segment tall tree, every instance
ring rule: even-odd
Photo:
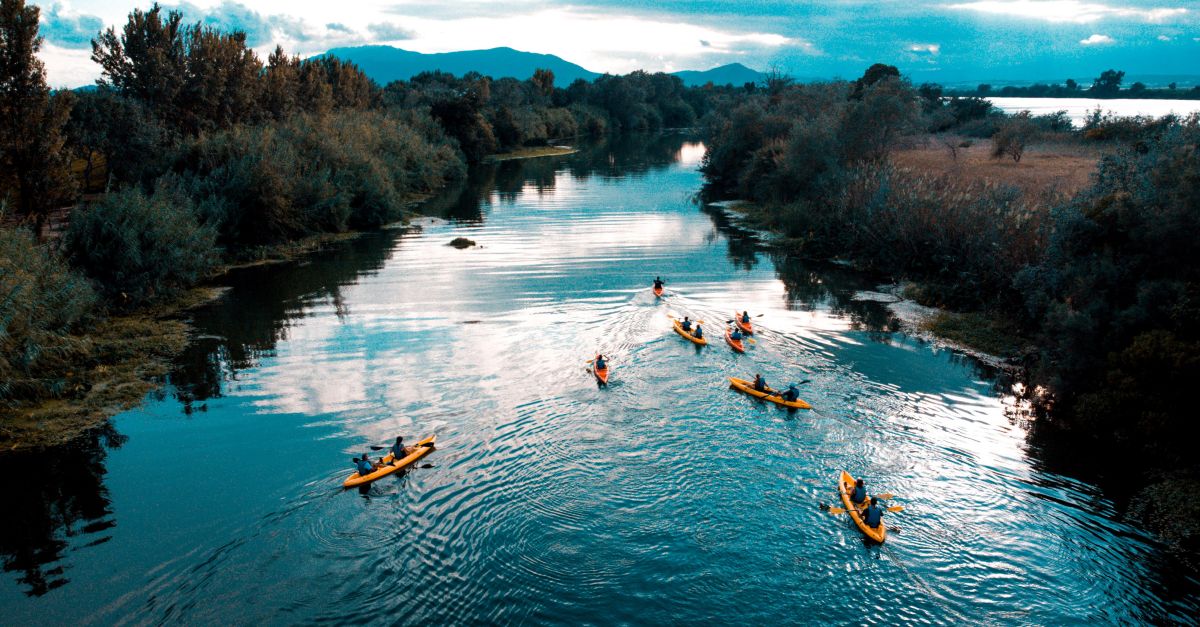
[[[69,92],[52,95],[46,83],[44,65],[36,56],[43,40],[38,34],[40,11],[37,7],[26,6],[24,0],[0,0],[0,196],[16,206],[23,215],[33,218],[39,236],[49,210],[69,201],[75,195],[75,184],[70,173],[69,153],[64,149],[64,127],[70,114],[71,100]]]
[[[178,119],[178,112],[174,110],[187,77],[187,54],[182,14],[178,11],[170,11],[164,20],[161,8],[156,2],[149,11],[134,10],[120,35],[111,27],[92,42],[92,60],[102,67],[102,78],[97,81],[102,86],[111,86],[123,95],[131,96],[147,104],[154,113],[166,119]]]

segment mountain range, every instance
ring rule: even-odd
[[[494,78],[509,77],[524,79],[531,77],[536,69],[549,69],[554,73],[556,85],[564,87],[577,79],[593,80],[601,75],[554,55],[525,52],[506,47],[492,49],[425,54],[382,45],[330,49],[326,54],[355,64],[379,84],[384,85],[395,80],[406,80],[419,73],[438,70],[458,75],[473,71]],[[688,70],[673,73],[689,86],[703,85],[709,82],[722,85],[730,83],[736,85],[763,80],[764,74],[737,63],[733,63],[703,71]]]

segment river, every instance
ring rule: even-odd
[[[0,456],[6,506],[0,536],[0,604],[6,624],[123,623],[686,624],[730,619],[750,624],[830,623],[1023,624],[1189,622],[1199,608],[1200,583],[1149,536],[1124,522],[1097,486],[1057,473],[1027,440],[1027,421],[1003,386],[972,360],[892,331],[883,305],[852,298],[872,285],[846,271],[774,259],[719,213],[694,206],[703,147],[679,135],[598,144],[572,156],[512,162],[476,171],[468,184],[432,201],[420,228],[369,234],[296,263],[245,269],[226,278],[227,296],[193,314],[197,338],[175,367],[168,386],[87,439],[42,456]],[[849,521],[818,507],[835,501],[834,476],[843,467],[896,496],[905,511],[886,515],[894,530],[884,546],[868,545]],[[411,441],[435,432],[440,446],[415,469],[380,481],[365,491],[340,489],[352,456],[401,434]],[[759,313],[757,343],[739,356],[718,341],[700,350],[670,331],[668,314],[704,319],[713,338],[735,306]],[[729,390],[726,377],[758,372],[774,384],[798,380],[812,411],[787,411]],[[584,365],[597,349],[611,356],[611,386],[600,389]],[[661,301],[648,289],[655,274],[669,281]],[[446,244],[459,235],[479,244],[462,251]]]
[[[1185,116],[1200,112],[1200,100],[1138,99],[1049,98],[1038,97],[986,97],[996,108],[1010,114],[1028,111],[1035,115],[1052,114],[1059,111],[1065,111],[1076,128],[1081,128],[1096,109],[1120,117],[1137,116],[1162,117],[1170,114]]]

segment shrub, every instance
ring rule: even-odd
[[[36,242],[32,233],[24,229],[0,228],[0,401],[50,396],[62,392],[63,378],[55,372],[79,350],[79,341],[68,334],[88,316],[96,301],[96,295],[87,280],[72,270],[64,261]]]
[[[95,204],[77,209],[73,212],[65,243],[71,262],[97,282],[103,294],[118,308],[132,307],[160,296],[171,294],[196,282],[206,274],[217,261],[214,229],[198,222],[191,201],[176,189],[164,183],[155,194],[148,196],[139,189],[133,188],[110,194]]]

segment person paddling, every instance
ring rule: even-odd
[[[694,330],[690,333],[697,339],[703,339],[703,332],[701,326],[698,321],[694,328]]]
[[[360,476],[365,476],[373,473],[376,469],[376,464],[370,461],[367,454],[365,452],[361,458],[353,459],[353,462]]]
[[[741,317],[741,322],[744,324],[748,324],[750,321],[750,317],[748,313],[748,311],[744,311]]]
[[[851,502],[857,505],[861,505],[865,503],[867,499],[867,494],[864,480],[860,478],[856,480],[856,484],[850,496]]]
[[[656,276],[654,280],[654,288],[657,290],[662,290],[664,283],[661,278]]]
[[[884,509],[878,505],[878,497],[872,497],[870,501],[870,506],[865,509],[862,515],[862,519],[865,525],[872,528],[878,528],[882,523]]]
[[[607,369],[606,361],[603,355],[598,355],[595,361],[595,366],[597,370],[603,370]]]
[[[394,460],[400,460],[407,456],[417,449],[416,447],[404,445],[402,436],[397,436],[396,440],[390,449],[392,455]]]
[[[687,315],[681,323],[681,327],[684,331],[689,332],[691,331],[692,323]]]
[[[730,334],[730,339],[733,341],[739,341],[743,339],[743,335],[738,327],[734,327]]]
[[[762,378],[761,375],[756,373],[753,385],[754,390],[760,392],[767,392],[767,385],[765,379]]]
[[[790,402],[794,402],[798,400],[799,396],[799,391],[794,383],[789,385],[788,389],[784,391],[782,396],[785,401]]]

